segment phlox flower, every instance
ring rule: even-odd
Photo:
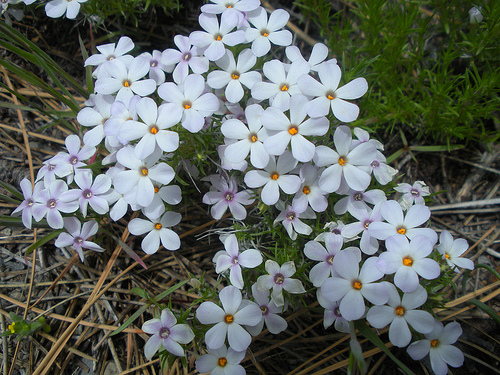
[[[301,212],[293,205],[287,204],[286,208],[283,202],[279,201],[277,205],[276,205],[278,209],[281,209],[281,211],[274,221],[273,225],[275,225],[281,221],[291,239],[294,240],[297,238],[297,232],[304,235],[308,235],[313,232],[311,227],[299,219],[312,219],[316,218],[316,214],[314,212],[310,207],[306,207],[306,210]]]
[[[245,34],[243,30],[232,31],[236,26],[238,22],[238,18],[232,17],[231,14],[224,12],[221,17],[220,26],[217,15],[204,13],[199,15],[199,20],[200,26],[206,31],[193,31],[189,37],[190,42],[197,47],[204,49],[204,54],[210,61],[215,61],[223,57],[226,50],[224,45],[233,46],[243,43],[245,40]]]
[[[89,1],[87,0],[55,0],[48,2],[45,6],[45,11],[47,16],[53,18],[58,18],[65,14],[68,19],[74,19],[78,15],[80,8],[80,4]]]
[[[97,66],[93,73],[93,77],[98,77],[101,75],[110,75],[106,70],[106,65],[110,62],[116,59],[121,60],[124,64],[128,66],[134,58],[133,56],[128,54],[135,46],[131,38],[125,36],[121,36],[117,43],[110,43],[98,46],[95,48],[101,53],[92,55],[86,59],[84,66]]]
[[[10,215],[17,216],[21,212],[22,221],[24,226],[29,229],[33,228],[32,227],[32,218],[33,214],[32,210],[35,203],[34,199],[44,187],[44,185],[42,182],[36,183],[34,187],[28,179],[24,178],[20,183],[20,185],[23,195],[24,199],[21,203]]]
[[[138,159],[143,159],[155,152],[154,151],[157,144],[164,152],[173,152],[178,148],[179,142],[179,137],[177,132],[166,130],[179,122],[181,118],[181,112],[171,113],[165,105],[158,107],[153,99],[146,97],[138,100],[136,104],[136,111],[142,122],[133,120],[123,123],[120,130],[121,138],[128,141],[140,139],[135,146],[135,153]]]
[[[305,163],[301,168],[299,174],[301,181],[301,186],[293,199],[292,204],[298,211],[305,211],[308,205],[316,212],[324,212],[328,206],[328,202],[326,198],[327,193],[318,187],[319,175],[319,169],[315,166],[309,163]]]
[[[306,96],[317,97],[307,104],[307,114],[312,117],[326,116],[329,112],[331,107],[333,113],[336,118],[343,122],[352,122],[359,116],[359,107],[343,99],[356,99],[364,95],[369,87],[365,78],[358,78],[339,88],[338,87],[341,76],[341,68],[335,63],[323,63],[318,68],[318,73],[321,83],[309,75],[304,75],[299,78],[298,83],[301,92]]]
[[[201,356],[202,357],[197,358],[195,363],[197,371],[201,373],[210,373],[210,375],[245,375],[246,373],[244,367],[239,364],[244,358],[246,350],[240,351],[236,351],[230,347],[228,348],[224,345],[218,349],[208,348],[208,353]]]
[[[111,115],[110,109],[114,101],[114,97],[107,95],[102,95],[98,94],[94,96],[95,106],[93,107],[86,107],[79,111],[77,115],[77,121],[83,126],[94,128],[85,133],[83,139],[84,144],[91,146],[96,146],[101,142],[104,137],[104,128],[103,126],[106,121]]]
[[[43,182],[46,188],[53,181],[58,177],[62,178],[71,175],[73,171],[73,165],[64,162],[64,154],[60,154],[56,155],[45,161],[44,161],[42,166],[39,170],[35,182],[37,182],[43,179]]]
[[[32,207],[32,213],[33,217],[37,222],[46,216],[47,222],[50,227],[54,229],[60,229],[64,225],[62,216],[60,212],[69,213],[75,212],[78,208],[78,201],[64,202],[59,199],[68,189],[68,185],[63,180],[54,180],[44,189],[40,189],[33,197],[35,202]]]
[[[340,332],[346,333],[350,333],[350,326],[349,322],[344,318],[340,312],[339,306],[339,302],[335,301],[331,301],[327,299],[325,299],[321,293],[321,289],[317,289],[317,298],[320,305],[325,309],[324,314],[324,319],[323,321],[325,329],[329,327],[333,324],[335,329]]]
[[[141,235],[149,232],[142,241],[141,247],[144,252],[148,254],[152,254],[156,253],[161,243],[167,250],[174,251],[180,248],[180,238],[174,231],[169,228],[178,224],[181,219],[181,214],[167,210],[161,217],[156,218],[152,217],[148,217],[149,220],[139,218],[135,218],[130,221],[127,227],[132,235]]]
[[[426,302],[427,298],[427,292],[420,284],[415,291],[403,294],[402,299],[396,288],[393,284],[386,282],[389,298],[387,305],[379,306],[374,306],[368,311],[367,320],[374,328],[381,329],[390,324],[389,331],[389,338],[392,344],[399,347],[405,347],[410,343],[412,336],[408,324],[419,333],[428,333],[434,328],[434,318],[429,312],[416,309]]]
[[[225,54],[215,62],[222,70],[214,70],[207,75],[207,84],[214,89],[220,89],[225,87],[225,96],[228,102],[233,103],[237,103],[243,98],[244,92],[243,85],[250,89],[257,82],[262,80],[260,73],[256,71],[250,70],[255,64],[257,59],[250,49],[244,49],[238,56],[237,62],[235,61],[232,51],[226,50]]]
[[[79,188],[80,189],[72,189],[62,194],[60,198],[62,202],[68,202],[77,201],[79,204],[80,210],[83,216],[86,217],[89,203],[94,211],[99,214],[102,215],[106,214],[109,210],[109,205],[107,200],[104,196],[111,189],[111,178],[104,174],[98,174],[93,182],[92,179],[92,173],[86,173],[82,172],[75,175],[74,179]]]
[[[344,243],[353,240],[354,238],[346,236],[344,233],[344,229],[346,226],[343,221],[339,220],[337,222],[333,221],[334,222],[329,222],[325,224],[323,229],[327,229],[328,231],[319,234],[314,240],[317,241],[326,241],[326,239],[330,237],[333,238],[337,237],[341,239]]]
[[[336,151],[324,146],[317,146],[314,161],[318,167],[328,166],[322,173],[319,182],[319,187],[323,190],[330,193],[338,190],[341,185],[342,177],[350,188],[357,191],[363,191],[369,186],[371,179],[370,175],[366,170],[375,157],[376,147],[369,143],[362,143],[353,149],[351,148],[352,138],[351,129],[347,126],[340,126],[335,130],[334,137],[334,143]]]
[[[371,162],[370,167],[372,173],[375,178],[380,184],[385,185],[392,181],[395,174],[399,171],[386,164],[386,158],[381,152],[377,150],[376,154],[375,159]]]
[[[142,212],[147,216],[154,217],[159,217],[164,212],[165,204],[166,203],[170,205],[175,205],[181,202],[182,198],[182,192],[179,186],[173,185],[161,186],[161,184],[154,183],[154,192],[155,194],[153,200],[149,206],[142,208]]]
[[[178,85],[172,82],[167,82],[159,86],[158,91],[159,96],[168,103],[164,104],[166,112],[175,118],[181,117],[181,122],[182,126],[191,132],[195,133],[201,130],[205,123],[205,118],[213,114],[219,107],[219,101],[213,93],[204,93],[205,87],[205,79],[200,75],[196,74],[192,74],[187,76],[182,84]]]
[[[65,142],[66,148],[68,152],[60,152],[54,157],[53,157],[51,162],[54,164],[62,164],[66,166],[61,168],[61,170],[64,174],[69,167],[74,172],[67,175],[67,180],[68,184],[72,182],[74,174],[79,173],[86,164],[82,162],[92,157],[96,151],[96,147],[83,144],[85,145],[80,149],[81,142],[79,137],[73,134],[66,137]],[[83,172],[88,173],[88,170]]]
[[[394,190],[403,194],[400,199],[399,202],[403,209],[405,210],[414,204],[418,204],[425,205],[424,196],[430,195],[429,188],[424,182],[420,181],[416,181],[413,185],[406,183],[401,183],[394,187]]]
[[[190,327],[186,324],[176,324],[177,320],[173,313],[168,308],[162,310],[160,318],[155,318],[147,321],[142,325],[142,329],[145,333],[153,335],[148,340],[144,348],[145,356],[147,360],[150,360],[157,351],[162,347],[169,352],[177,356],[184,357],[185,355],[184,350],[180,344],[186,344],[192,341],[194,337],[194,334]]]
[[[87,240],[91,237],[96,234],[99,228],[98,223],[94,220],[87,221],[82,225],[80,221],[75,217],[68,217],[63,219],[64,223],[64,227],[68,233],[64,232],[59,235],[55,242],[55,246],[61,248],[71,246],[76,250],[82,263],[84,260],[83,249],[87,249],[99,252],[104,252],[103,248],[95,243]]]
[[[352,130],[357,139],[353,139],[352,143],[352,147],[355,147],[361,143],[368,142],[372,143],[377,149],[383,151],[384,149],[384,145],[379,141],[375,139],[370,139],[370,133],[363,129],[356,127]]]
[[[257,9],[247,13],[247,19],[254,27],[247,28],[245,32],[245,38],[247,42],[252,42],[251,50],[258,57],[262,57],[270,51],[271,43],[280,46],[289,46],[292,42],[292,35],[290,31],[286,30],[281,30],[286,24],[290,16],[289,13],[281,9],[274,10],[271,14],[268,19],[266,10],[260,6]]]
[[[385,240],[389,237],[399,234],[411,239],[418,235],[426,236],[434,245],[437,241],[437,235],[435,231],[429,228],[416,228],[423,224],[429,219],[431,214],[429,208],[423,205],[415,205],[409,208],[405,216],[400,204],[392,199],[381,203],[381,207],[380,211],[383,219],[388,222],[377,222],[370,225],[369,231],[370,235],[378,239]]]
[[[205,13],[214,14],[227,14],[231,18],[235,18],[239,24],[239,19],[242,18],[244,13],[257,9],[260,5],[260,0],[235,0],[231,1],[223,0],[211,0],[212,4],[206,4],[201,7],[201,11]]]
[[[245,107],[245,115],[248,125],[237,119],[230,119],[225,121],[221,127],[221,131],[225,137],[229,140],[228,144],[225,149],[224,154],[228,161],[235,163],[241,163],[250,153],[250,162],[256,168],[265,168],[269,162],[269,155],[263,145],[263,141],[268,137],[266,129],[262,127],[261,116],[264,110],[259,104],[253,104]]]
[[[419,286],[419,275],[425,279],[429,280],[437,278],[440,273],[440,268],[438,262],[426,257],[433,251],[433,245],[427,237],[419,235],[415,236],[410,241],[404,236],[400,234],[389,237],[386,241],[386,245],[387,251],[381,254],[377,262],[377,266],[384,274],[391,274],[395,273],[394,284],[404,292],[412,292]],[[370,227],[374,224],[373,222]]]
[[[352,238],[362,233],[360,243],[360,248],[362,252],[368,255],[373,255],[378,251],[379,247],[378,240],[369,233],[368,229],[373,222],[380,222],[382,219],[380,212],[380,204],[377,204],[373,209],[360,207],[353,207],[350,212],[353,217],[360,221],[346,224],[343,230],[343,234],[348,238]]]
[[[426,339],[412,343],[407,349],[408,354],[415,360],[419,361],[429,354],[432,369],[436,375],[444,375],[448,374],[448,369],[447,365],[454,367],[459,367],[463,365],[464,359],[464,354],[457,348],[453,346],[462,333],[462,329],[457,321],[449,323],[444,327],[440,321],[435,320],[433,330],[429,333],[425,334]]]
[[[328,131],[329,125],[329,120],[325,117],[309,118],[306,121],[306,113],[305,108],[308,101],[306,97],[300,94],[295,94],[290,99],[289,118],[278,107],[270,107],[265,110],[261,117],[262,124],[268,132],[269,136],[264,142],[264,147],[269,154],[274,155],[281,155],[290,144],[293,157],[300,162],[310,162],[315,154],[316,149],[315,144],[305,138],[305,136],[322,136]]]
[[[465,239],[458,239],[454,240],[450,232],[443,230],[439,237],[439,243],[436,248],[448,265],[453,268],[455,272],[459,273],[458,267],[467,269],[472,270],[474,269],[474,264],[472,260],[465,258],[460,257],[470,247]]]
[[[229,277],[231,284],[239,289],[243,289],[244,285],[241,267],[248,268],[254,268],[261,264],[263,259],[260,251],[253,249],[248,249],[240,253],[239,250],[239,245],[235,235],[231,234],[224,239],[220,238],[224,244],[225,250],[222,250],[216,253],[213,260],[216,264],[216,273],[219,274],[229,269]]]
[[[307,242],[304,248],[304,253],[308,259],[320,262],[312,267],[309,273],[309,277],[314,286],[319,288],[329,276],[338,276],[333,266],[335,257],[341,250],[343,245],[343,239],[338,237],[327,237],[325,240],[325,247],[317,241],[311,241]],[[342,251],[352,251],[361,262],[361,253],[358,248],[350,247],[343,250]]]
[[[257,284],[255,282],[252,286],[252,295],[256,303],[259,307],[262,313],[262,319],[256,326],[248,326],[247,329],[253,337],[260,334],[265,324],[270,333],[277,334],[283,331],[287,328],[287,323],[285,319],[279,315],[278,315],[286,310],[287,304],[279,307],[270,299],[269,291],[262,291],[257,288]]]
[[[339,276],[331,277],[324,281],[321,287],[321,293],[326,300],[333,301],[340,301],[339,309],[341,314],[345,319],[350,321],[359,319],[365,314],[365,298],[375,305],[384,305],[388,300],[389,296],[385,285],[381,283],[374,283],[385,275],[376,267],[377,257],[371,257],[366,260],[359,271],[359,259],[355,253],[351,251],[342,251],[335,256],[334,265],[334,269]]]
[[[334,211],[336,215],[341,215],[347,212],[352,214],[353,208],[368,210],[369,208],[368,203],[375,205],[378,203],[388,200],[387,199],[385,192],[379,189],[374,189],[366,191],[357,191],[347,188],[347,192],[342,191],[338,190],[337,193],[341,195],[347,194],[347,196],[340,199],[334,206]]]
[[[284,111],[290,109],[290,96],[301,93],[297,84],[298,77],[308,73],[310,69],[308,64],[302,61],[297,61],[293,63],[285,70],[285,64],[279,60],[274,59],[263,64],[263,74],[272,82],[257,82],[253,85],[251,93],[253,98],[260,100],[268,99],[271,105]],[[302,121],[305,117],[305,114],[301,119]]]
[[[228,159],[225,155],[225,151],[228,146],[229,145],[219,145],[217,148],[218,155],[220,159],[220,164],[222,168],[223,169],[227,171],[236,170],[243,172],[247,169],[248,165],[247,161],[243,160],[238,162],[233,162]]]
[[[282,264],[281,266],[276,262],[272,260],[267,260],[265,264],[265,269],[268,274],[259,276],[256,282],[258,290],[265,291],[272,289],[271,296],[272,301],[279,307],[285,304],[283,293],[284,290],[292,294],[300,294],[306,292],[300,280],[291,278],[296,273],[296,268],[293,261],[289,261]]]
[[[136,105],[141,98],[139,95],[135,95],[126,103],[120,101],[116,101],[111,105],[110,112],[111,116],[103,123],[103,130],[106,137],[105,139],[110,146],[116,147],[120,147],[129,143],[126,139],[122,137],[121,130],[122,125],[130,121],[134,121],[138,120]]]
[[[157,85],[159,85],[165,82],[165,72],[171,73],[173,70],[176,64],[166,65],[162,62],[162,51],[155,50],[151,53],[145,52],[138,56],[140,56],[146,59],[149,63],[150,68],[149,73],[149,77],[155,81]]]
[[[115,59],[106,64],[105,68],[110,76],[100,77],[95,81],[95,90],[97,93],[110,95],[116,93],[116,100],[128,103],[135,94],[143,97],[149,95],[155,91],[156,87],[156,82],[152,79],[141,79],[149,72],[149,62],[144,58],[139,56],[131,60],[129,67],[121,60]]]
[[[178,50],[172,49],[165,49],[162,54],[161,63],[167,66],[175,65],[172,75],[175,83],[181,84],[188,75],[190,68],[194,74],[201,74],[207,72],[209,67],[209,62],[207,58],[199,54],[198,48],[193,46],[188,37],[180,35],[176,35],[174,38],[174,43],[178,48]]]
[[[167,163],[157,163],[161,154],[161,149],[158,148],[155,152],[143,160],[137,158],[133,146],[126,146],[117,152],[117,159],[120,164],[129,169],[121,171],[116,174],[113,179],[113,184],[117,192],[121,194],[125,194],[131,191],[135,191],[135,202],[143,207],[149,206],[154,198],[154,186],[153,181],[166,185],[171,182],[175,174],[174,170]]]
[[[300,50],[297,46],[290,46],[286,47],[285,52],[287,57],[292,63],[298,60],[304,61],[308,62],[311,71],[317,71],[319,66],[321,65],[328,56],[329,51],[327,46],[322,43],[316,43],[313,47],[310,55],[309,60],[306,61],[302,54]],[[327,61],[327,63],[335,63],[338,61],[334,58]]]
[[[251,336],[241,325],[248,325],[252,326],[259,323],[262,317],[261,311],[257,305],[253,304],[244,303],[239,289],[233,286],[228,286],[221,290],[219,294],[219,298],[222,304],[222,308],[210,301],[203,302],[198,308],[196,312],[196,318],[203,324],[216,324],[206,332],[205,339],[208,348],[218,349],[224,346],[224,342],[227,336],[230,347],[236,351],[245,351],[251,342]]]
[[[210,181],[215,190],[207,192],[203,197],[203,203],[211,205],[211,214],[214,219],[220,220],[228,208],[235,220],[245,220],[247,213],[244,206],[253,203],[254,199],[250,198],[250,192],[246,190],[238,192],[238,185],[236,180],[233,176],[228,180],[221,176],[217,175],[210,175]]]
[[[271,157],[268,164],[264,170],[252,170],[246,173],[244,180],[247,186],[254,188],[264,186],[261,192],[262,201],[267,205],[272,205],[278,202],[280,193],[279,190],[283,190],[287,194],[295,194],[300,186],[300,180],[299,176],[286,174],[297,166],[297,162],[289,152],[286,152],[279,156],[277,163],[274,157]]]

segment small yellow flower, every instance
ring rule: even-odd
[[[13,322],[8,326],[8,330],[9,329],[11,333],[15,333],[15,322]]]

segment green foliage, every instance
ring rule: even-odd
[[[371,0],[348,1],[340,8],[325,0],[297,0],[296,3],[316,25],[342,67],[357,67],[355,76],[352,70],[343,72],[344,83],[359,75],[366,77],[369,83],[369,91],[362,100],[360,119],[355,124],[377,132],[402,129],[414,139],[431,136],[435,143],[445,143],[450,150],[453,143],[464,141],[487,142],[498,141],[498,120],[495,114],[499,106],[500,69],[498,64],[500,53],[498,41],[500,36],[500,2],[484,0],[474,4],[470,1],[452,0],[407,1]],[[485,19],[478,24],[470,23],[468,12],[473,5],[480,7]]]
[[[40,330],[42,330],[48,334],[51,330],[50,326],[46,322],[45,317],[41,316],[35,320],[31,322],[29,322],[16,315],[13,313],[9,313],[9,316],[13,322],[8,326],[8,330],[1,333],[0,336],[5,336],[16,335],[20,338],[30,335]]]

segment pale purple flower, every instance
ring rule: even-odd
[[[358,191],[347,188],[348,192],[337,191],[338,194],[342,195],[347,194],[347,197],[343,197],[335,204],[334,209],[335,214],[340,215],[345,214],[347,211],[352,214],[353,208],[368,210],[370,209],[367,203],[374,205],[387,200],[385,192],[379,189],[374,189],[366,191]]]
[[[376,222],[371,224],[369,230],[370,235],[378,239],[385,240],[390,237],[399,234],[411,239],[418,235],[422,235],[427,237],[431,241],[433,246],[437,241],[437,235],[435,231],[430,228],[417,228],[429,219],[431,214],[429,208],[423,205],[415,205],[409,208],[405,216],[400,204],[392,199],[381,203],[381,207],[380,211],[382,218],[388,222]]]
[[[287,323],[285,319],[278,314],[282,313],[286,310],[287,304],[283,306],[277,306],[270,298],[269,291],[262,291],[257,288],[257,284],[255,282],[252,286],[252,295],[256,303],[259,307],[262,313],[262,320],[257,325],[246,327],[253,337],[260,334],[265,324],[270,333],[277,334],[283,331],[287,328]]]
[[[317,71],[319,66],[321,65],[328,56],[329,51],[327,46],[322,43],[316,43],[313,47],[310,55],[308,60],[306,61],[302,54],[300,50],[297,46],[290,46],[286,47],[285,52],[288,59],[292,62],[299,60],[307,62],[310,66],[311,71]],[[338,61],[334,58],[325,62],[328,63],[335,63]]]
[[[248,268],[254,268],[261,264],[263,259],[260,251],[253,249],[247,249],[240,253],[239,250],[239,245],[235,235],[231,234],[221,241],[224,243],[225,250],[222,250],[216,253],[213,260],[216,264],[216,273],[219,274],[229,269],[229,277],[231,284],[239,289],[243,289],[244,285],[241,267]]]
[[[63,219],[64,221],[64,227],[69,233],[64,232],[59,235],[55,242],[55,246],[61,248],[71,246],[75,248],[82,262],[84,261],[83,249],[88,249],[94,251],[101,252],[105,251],[102,247],[93,242],[87,240],[89,238],[96,234],[99,228],[98,223],[94,220],[87,221],[82,225],[80,221],[75,217],[68,217]]]
[[[460,272],[458,267],[467,269],[472,270],[474,269],[474,264],[472,260],[465,258],[460,257],[468,250],[469,246],[465,239],[458,239],[454,240],[450,232],[443,230],[439,237],[439,243],[436,248],[443,258],[447,263],[449,267],[451,267],[458,273]]]
[[[380,204],[378,204],[372,209],[367,209],[359,207],[353,207],[350,212],[352,216],[360,221],[354,222],[345,225],[343,232],[345,237],[352,238],[358,235],[362,232],[360,243],[360,248],[362,252],[368,255],[373,255],[378,251],[379,247],[378,240],[370,235],[368,229],[373,222],[379,222],[382,220],[380,212]]]
[[[162,310],[160,319],[155,318],[147,321],[142,325],[142,330],[146,333],[152,335],[147,342],[144,348],[145,356],[147,360],[150,360],[157,351],[162,347],[169,352],[177,356],[184,357],[185,355],[184,350],[180,344],[186,344],[192,341],[194,337],[194,334],[190,327],[186,324],[176,324],[177,320],[173,313],[167,308]]]
[[[196,368],[200,373],[210,373],[210,375],[245,375],[246,373],[244,367],[239,364],[244,358],[246,350],[236,351],[232,347],[227,348],[224,344],[222,347],[216,349],[208,347],[208,354],[205,354],[195,360]]]
[[[87,145],[85,145],[80,149],[81,142],[79,137],[73,134],[66,137],[65,142],[66,147],[68,152],[59,152],[56,156],[51,159],[51,164],[62,164],[66,167],[61,167],[61,172],[70,167],[75,174],[79,172],[82,167],[87,166],[83,161],[90,158],[94,155],[96,151],[96,147]],[[74,174],[70,173],[67,177],[68,184],[72,182]],[[86,170],[85,173],[89,173]]]
[[[274,157],[271,157],[268,164],[264,170],[252,170],[246,173],[244,180],[247,186],[254,188],[264,186],[261,192],[261,197],[263,202],[268,205],[274,205],[279,199],[281,189],[287,194],[293,194],[297,192],[300,186],[300,179],[297,175],[287,174],[294,169],[297,164],[291,153],[287,151],[278,157],[277,163]]]
[[[438,262],[426,257],[433,251],[433,245],[427,237],[420,235],[415,236],[410,241],[404,236],[399,234],[389,237],[386,241],[386,245],[387,251],[381,254],[377,262],[377,267],[385,274],[391,274],[395,273],[394,280],[395,285],[404,292],[412,292],[419,286],[419,275],[425,279],[429,280],[437,278],[440,274],[440,268]]]
[[[209,348],[217,349],[224,346],[224,342],[227,336],[230,347],[236,351],[245,351],[251,342],[251,336],[241,325],[248,325],[252,326],[259,323],[261,319],[261,312],[258,306],[254,304],[249,304],[243,301],[240,290],[233,286],[228,286],[221,290],[219,294],[219,298],[222,304],[222,308],[210,301],[206,301],[201,304],[196,311],[196,318],[203,324],[216,324],[206,332],[205,341]]]
[[[381,283],[374,283],[385,275],[376,267],[377,257],[369,257],[364,263],[360,271],[359,268],[359,259],[355,253],[351,251],[342,251],[335,256],[334,267],[339,277],[331,277],[324,281],[321,287],[321,292],[324,298],[330,301],[340,301],[339,309],[341,314],[345,319],[350,321],[359,319],[365,314],[365,298],[370,302],[376,305],[381,305],[386,303],[389,297],[386,286]]]
[[[218,175],[210,175],[210,181],[215,190],[207,192],[203,197],[203,203],[211,205],[211,214],[213,218],[217,220],[221,219],[225,212],[229,209],[235,220],[245,220],[247,213],[244,205],[249,205],[255,201],[250,196],[250,191],[246,190],[238,192],[238,185],[236,180],[233,176],[228,179]]]
[[[85,133],[83,139],[84,144],[91,146],[97,146],[103,139],[105,135],[104,132],[104,124],[111,116],[111,107],[115,100],[114,96],[97,94],[94,96],[95,106],[82,108],[77,115],[77,120],[82,126],[93,127],[93,128]]]
[[[281,221],[291,239],[294,240],[297,238],[297,233],[308,235],[312,233],[312,228],[299,219],[312,219],[316,218],[316,214],[314,212],[310,207],[306,207],[305,211],[300,211],[293,205],[287,204],[286,207],[282,201],[277,202],[277,208],[281,210],[280,214],[275,218],[273,225],[275,225]]]
[[[192,74],[187,76],[182,84],[178,85],[172,82],[166,82],[158,87],[158,95],[167,102],[164,106],[166,111],[171,114],[172,117],[177,118],[181,115],[181,122],[182,126],[191,132],[195,133],[201,130],[205,123],[205,117],[211,116],[219,107],[219,101],[213,93],[204,93],[205,87],[205,79],[200,75],[196,74]]]
[[[417,181],[412,185],[405,183],[401,183],[394,187],[395,191],[402,193],[402,195],[399,202],[403,209],[405,210],[414,204],[418,204],[425,205],[424,196],[430,195],[429,187],[425,183],[421,181]]]
[[[301,167],[299,175],[301,180],[301,185],[298,191],[294,197],[292,203],[298,211],[305,211],[308,205],[316,212],[324,212],[328,206],[328,201],[326,197],[327,193],[319,188],[318,181],[319,183],[319,169],[315,166],[309,163],[306,163]]]
[[[373,306],[368,312],[366,319],[374,328],[381,329],[390,324],[389,331],[389,339],[394,346],[405,347],[411,342],[412,335],[408,326],[410,326],[418,332],[423,333],[428,333],[434,328],[434,318],[429,312],[422,310],[417,310],[417,308],[423,305],[427,299],[427,292],[420,284],[415,291],[403,294],[402,299],[395,286],[391,283],[385,282],[389,295],[389,299],[387,305],[379,306]]]
[[[75,175],[74,180],[80,189],[72,189],[62,194],[60,198],[62,202],[67,202],[78,201],[80,209],[83,217],[86,217],[89,203],[91,207],[97,214],[104,215],[109,211],[109,205],[107,200],[104,196],[111,189],[111,178],[103,174],[97,175],[94,181],[92,181],[92,173],[86,173],[82,172]]]
[[[273,10],[268,20],[266,9],[260,7],[255,10],[247,13],[247,19],[255,28],[250,27],[245,30],[245,37],[247,42],[252,42],[251,50],[258,57],[263,56],[269,52],[271,47],[271,43],[280,46],[289,46],[292,42],[292,35],[290,31],[286,30],[281,30],[287,23],[290,16],[289,13],[282,9]]]
[[[412,343],[407,349],[408,354],[415,360],[419,361],[429,354],[432,369],[436,375],[444,375],[448,374],[448,369],[447,365],[454,367],[459,367],[463,365],[464,359],[464,354],[457,348],[452,345],[456,342],[458,338],[463,332],[458,322],[453,322],[449,323],[444,327],[440,321],[435,320],[434,327],[430,333],[425,334],[426,339]]]
[[[55,180],[57,176],[61,178],[71,175],[73,171],[73,166],[65,162],[64,154],[60,153],[43,162],[42,166],[39,170],[35,182],[37,182],[43,179],[45,187],[49,186],[51,182]]]
[[[60,229],[64,225],[62,216],[60,212],[69,213],[75,212],[78,208],[78,201],[66,202],[62,202],[60,199],[61,195],[68,190],[68,185],[63,180],[55,180],[50,183],[50,185],[44,189],[40,189],[33,197],[35,202],[32,207],[32,213],[33,217],[37,222],[46,216],[47,222],[50,227],[54,229]]]
[[[349,126],[340,126],[335,130],[334,137],[335,151],[326,146],[317,146],[314,161],[318,167],[328,166],[322,173],[319,182],[320,188],[329,193],[337,191],[341,185],[342,178],[350,188],[357,191],[363,191],[370,185],[371,177],[367,171],[368,167],[375,157],[376,147],[369,143],[362,143],[353,149],[351,148],[352,136]]]
[[[307,113],[312,117],[326,116],[329,112],[331,107],[333,113],[336,118],[343,122],[352,122],[359,116],[359,107],[343,99],[355,99],[359,98],[365,94],[368,88],[367,80],[363,78],[358,78],[339,88],[338,87],[341,76],[341,68],[335,63],[324,63],[319,66],[318,73],[321,83],[309,75],[304,75],[299,78],[298,82],[301,92],[306,96],[317,97],[307,104]]]
[[[340,332],[346,333],[350,333],[350,326],[349,322],[344,318],[340,312],[339,306],[339,302],[335,301],[331,301],[327,299],[325,299],[321,293],[321,289],[317,289],[317,299],[320,305],[325,309],[324,314],[324,319],[323,321],[325,329],[329,327],[333,324],[335,329]]]
[[[121,36],[117,43],[110,43],[98,46],[95,48],[101,53],[97,54],[94,54],[85,60],[84,66],[98,66],[93,73],[93,77],[98,77],[101,75],[109,75],[106,70],[105,66],[110,62],[117,59],[122,61],[125,65],[129,65],[134,58],[133,56],[128,54],[135,46],[131,38],[125,36]]]
[[[158,50],[155,50],[151,53],[145,52],[138,56],[140,56],[146,59],[149,63],[150,68],[149,73],[149,78],[154,80],[158,86],[159,85],[165,82],[165,72],[169,73],[173,71],[175,64],[165,65],[162,61],[162,52]]]
[[[265,264],[265,268],[267,273],[269,274],[260,276],[257,280],[257,288],[262,291],[267,291],[272,289],[271,298],[278,307],[283,306],[285,302],[283,294],[283,290],[284,290],[292,294],[300,294],[306,292],[300,280],[291,278],[296,273],[296,268],[293,261],[289,261],[282,264],[281,266],[276,262],[272,260],[267,260]]]
[[[34,199],[44,187],[44,185],[42,182],[36,183],[34,187],[33,187],[31,182],[25,178],[20,182],[20,186],[23,194],[24,199],[21,203],[10,215],[18,216],[20,211],[21,213],[23,225],[30,230],[32,227],[32,218],[33,214],[32,210],[35,203]]]
[[[370,168],[375,178],[380,184],[385,185],[392,181],[395,174],[399,171],[386,164],[386,158],[381,152],[377,150],[375,158],[370,164]]]
[[[58,18],[65,14],[68,19],[75,19],[79,12],[80,8],[80,4],[89,1],[87,0],[52,0],[45,5],[45,11],[47,16],[53,18]]]

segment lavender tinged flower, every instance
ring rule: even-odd
[[[306,207],[305,211],[301,212],[293,205],[287,205],[285,209],[283,201],[278,201],[277,207],[282,210],[279,214],[274,221],[273,225],[275,225],[281,221],[291,239],[294,240],[297,238],[297,233],[308,235],[312,232],[312,228],[299,219],[312,219],[316,218],[316,214],[314,212],[310,207]]]
[[[425,205],[424,196],[430,195],[429,188],[426,184],[421,181],[416,181],[413,186],[407,183],[402,183],[397,185],[394,190],[403,194],[399,202],[403,209],[405,210],[414,204],[418,204]]]
[[[248,190],[238,192],[237,189],[238,186],[235,178],[231,177],[228,182],[224,177],[217,175],[210,175],[210,181],[212,185],[218,191],[211,191],[206,193],[203,198],[203,203],[213,205],[211,208],[211,214],[213,218],[217,220],[221,219],[228,207],[235,220],[245,220],[247,213],[244,206],[253,203],[254,199],[250,199],[250,194]]]
[[[145,354],[147,360],[151,359],[156,352],[162,347],[169,352],[177,356],[184,357],[185,355],[184,350],[180,344],[186,344],[192,341],[194,337],[194,333],[188,325],[184,324],[176,324],[177,320],[173,313],[168,309],[162,310],[160,319],[153,319],[146,321],[141,328],[146,333],[154,335],[149,338],[144,348]]]
[[[438,251],[446,261],[449,267],[453,267],[456,273],[460,272],[457,267],[465,268],[470,270],[474,270],[474,264],[472,260],[466,258],[462,258],[461,255],[465,253],[469,247],[468,242],[464,239],[460,239],[454,240],[451,234],[447,231],[443,231],[439,238],[440,242],[437,246]]]
[[[95,243],[87,240],[91,237],[96,234],[99,228],[98,223],[94,220],[86,222],[82,225],[78,219],[74,217],[64,218],[64,227],[69,233],[64,232],[59,235],[55,242],[55,246],[60,248],[64,247],[73,246],[77,252],[82,262],[84,261],[83,249],[88,249],[99,252],[103,252],[105,250]]]
[[[349,321],[344,318],[340,312],[339,306],[339,302],[335,301],[331,301],[327,299],[325,299],[321,293],[321,289],[317,289],[317,298],[320,305],[325,309],[324,314],[324,321],[323,319],[325,329],[329,327],[333,324],[335,329],[340,332],[349,333],[350,329]]]
[[[73,189],[66,192],[60,197],[61,201],[66,202],[78,201],[81,213],[86,218],[88,205],[90,204],[91,208],[98,214],[103,215],[109,211],[109,205],[107,200],[102,196],[107,193],[108,193],[111,187],[111,178],[103,174],[98,175],[92,183],[92,173],[77,173],[74,178],[76,183],[80,189]]]
[[[38,195],[40,191],[44,188],[44,184],[40,182],[36,184],[34,188],[31,183],[28,179],[24,178],[20,183],[20,186],[23,193],[24,199],[22,203],[13,211],[11,215],[16,216],[21,212],[23,225],[30,230],[32,226],[32,218],[33,214],[32,210],[35,202],[34,197]]]
[[[209,373],[212,375],[245,375],[246,372],[243,366],[238,364],[244,359],[246,350],[241,351],[237,351],[230,347],[228,348],[224,345],[221,347],[216,349],[208,347],[208,354],[203,355],[196,360],[196,369],[201,373]]]
[[[270,299],[269,291],[262,291],[257,288],[257,284],[255,282],[252,286],[252,294],[256,303],[262,312],[262,319],[258,325],[246,327],[253,337],[254,336],[258,335],[262,330],[265,324],[270,333],[277,334],[283,331],[287,328],[287,323],[285,319],[278,315],[286,310],[287,305],[279,307]]]

